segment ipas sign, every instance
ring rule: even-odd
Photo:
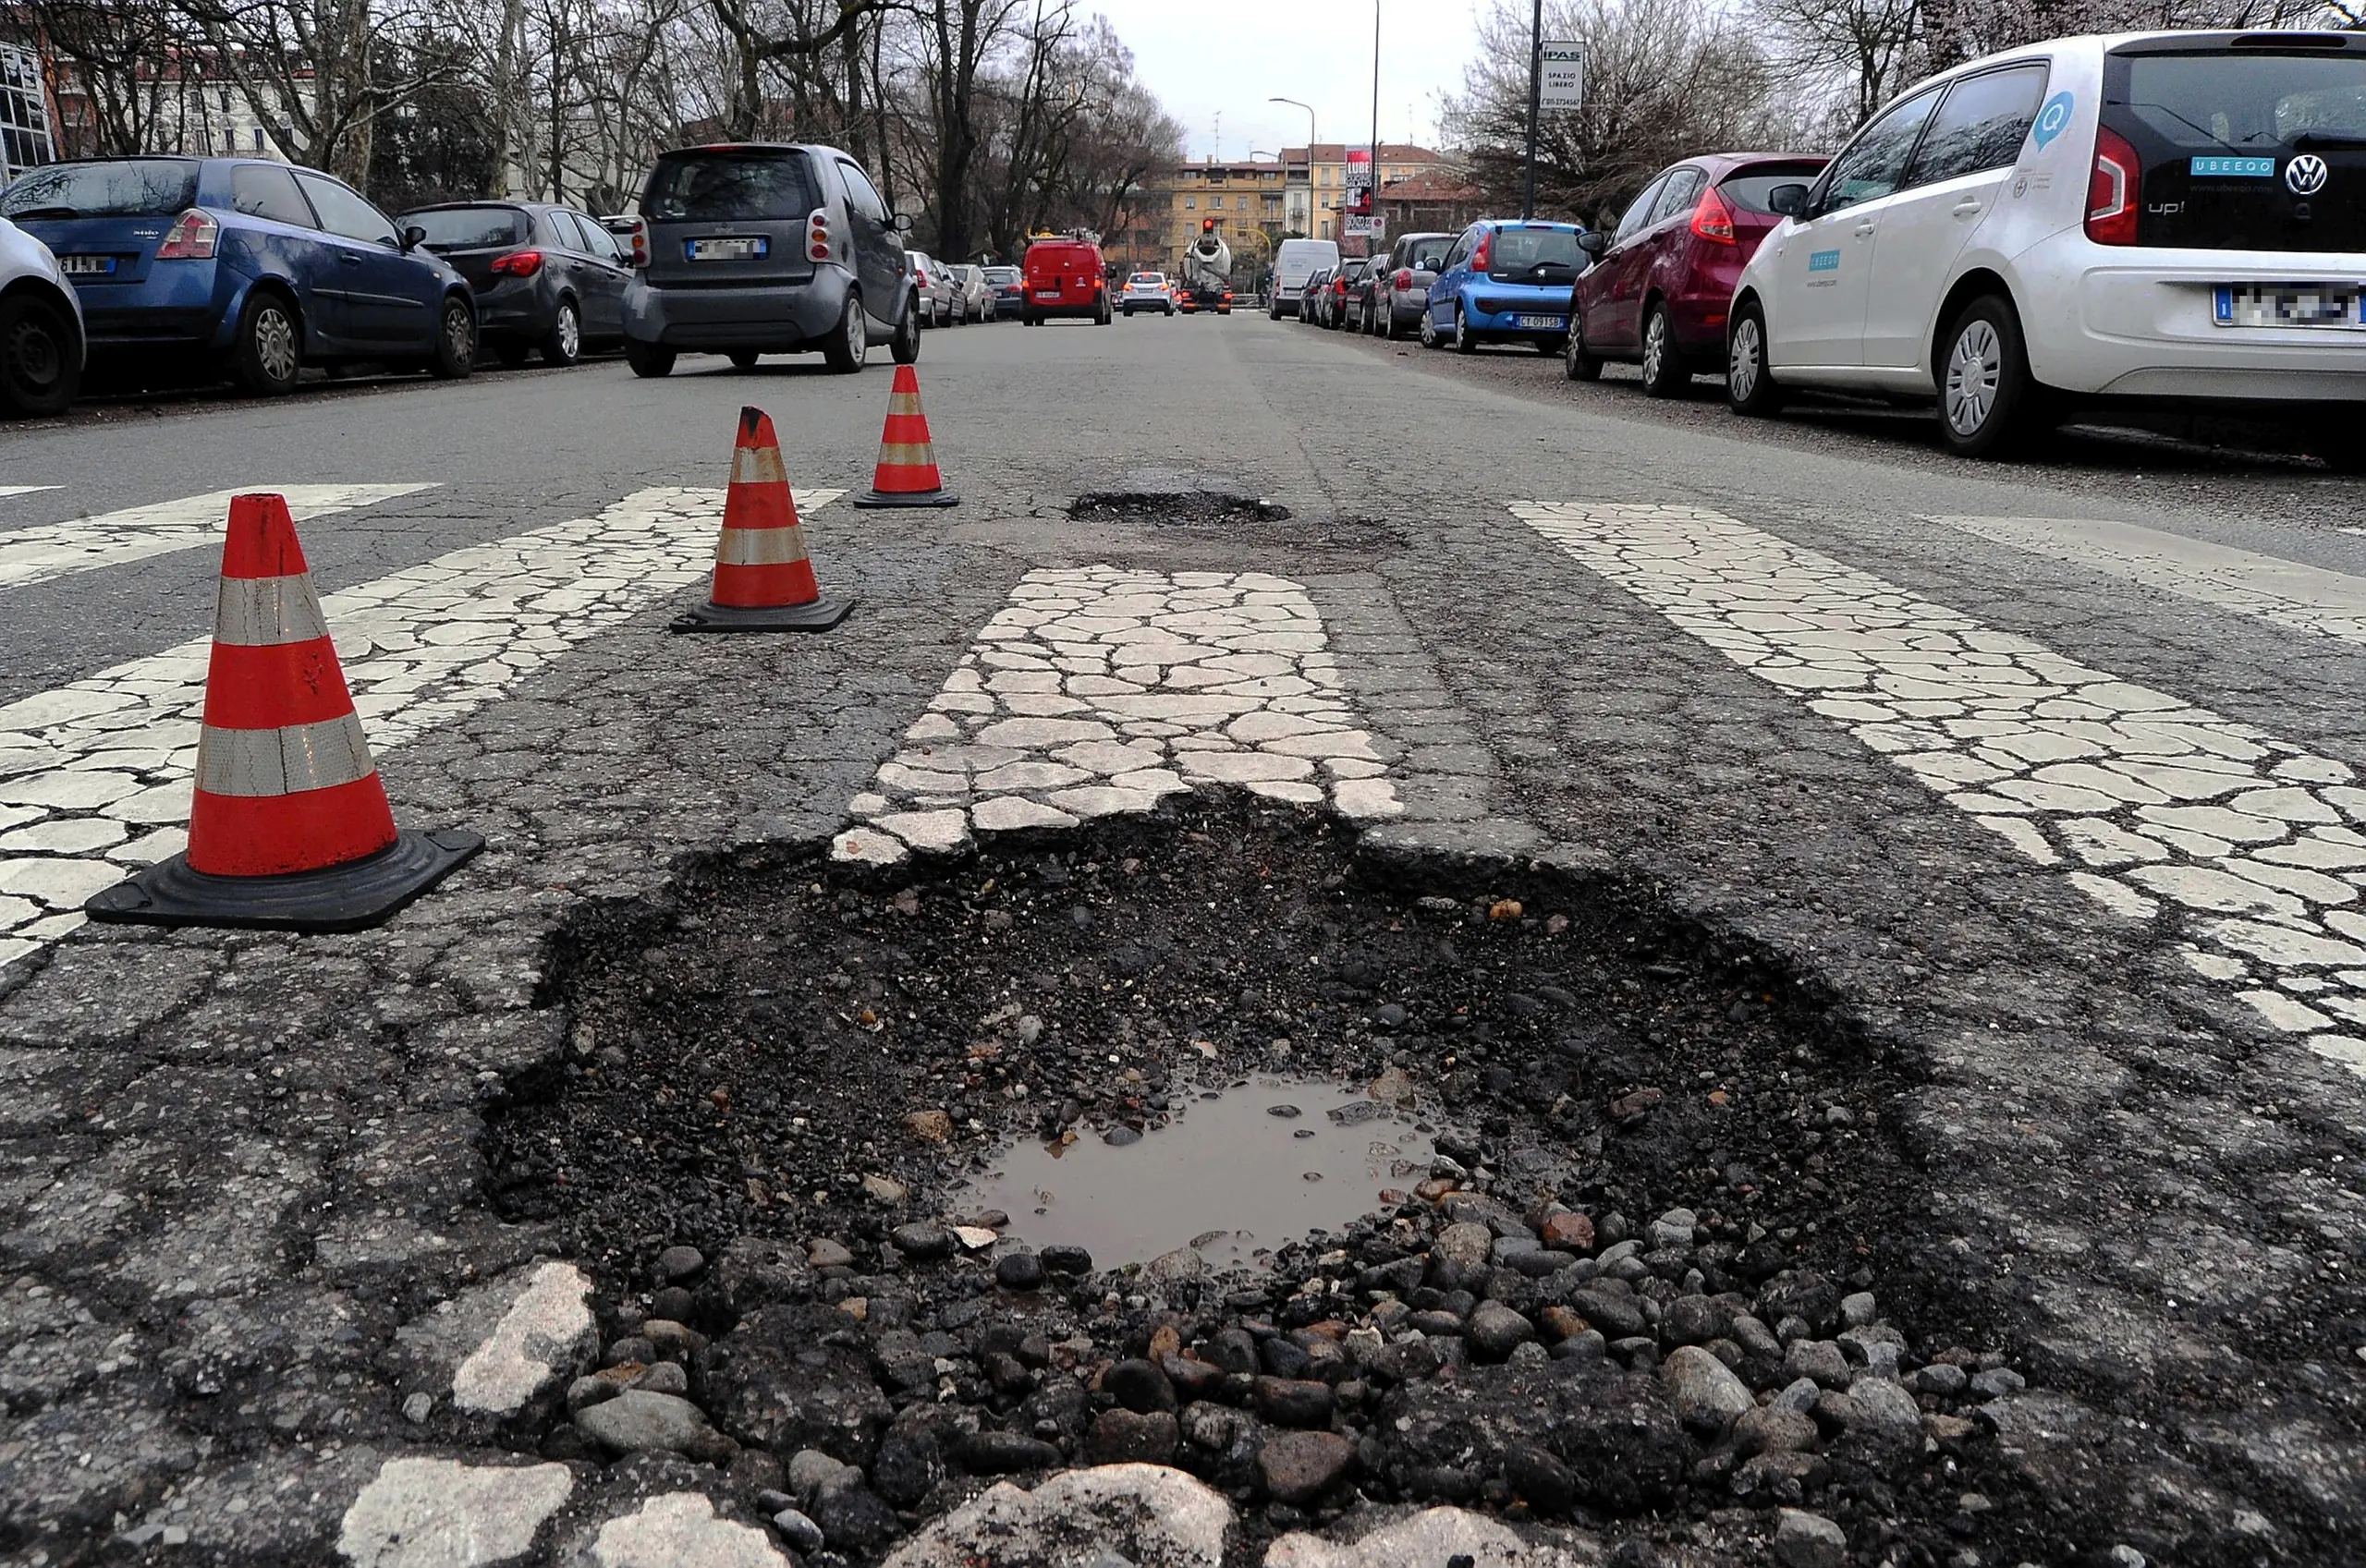
[[[1582,42],[1542,42],[1539,105],[1543,111],[1576,110],[1582,107],[1586,47]]]

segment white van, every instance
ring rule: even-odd
[[[1341,259],[1338,248],[1334,241],[1301,238],[1283,239],[1276,252],[1269,310],[1272,320],[1281,320],[1285,313],[1298,315],[1303,287],[1314,272],[1325,268],[1336,268]]]
[[[2078,405],[2157,404],[2229,407],[2295,415],[2312,448],[2339,468],[2366,466],[2355,431],[2366,391],[2366,35],[2279,30],[2130,34],[2049,40],[1968,64],[1911,89],[1859,132],[1813,183],[1774,189],[1769,203],[1785,215],[1745,268],[1728,317],[1728,396],[1737,413],[1771,413],[1789,388],[1828,388],[1936,399],[1944,442],[1959,455],[1982,456]]]

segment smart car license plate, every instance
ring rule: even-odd
[[[1521,315],[1516,318],[1516,325],[1524,329],[1544,331],[1560,331],[1566,327],[1566,319],[1560,316]]]
[[[57,258],[61,271],[69,275],[108,275],[116,270],[116,258],[111,255],[67,254]]]
[[[2218,286],[2214,291],[2214,320],[2216,325],[2231,327],[2323,327],[2355,329],[2360,327],[2360,290],[2356,286],[2320,284]]]
[[[763,237],[728,237],[710,238],[691,239],[686,243],[689,261],[738,261],[762,259],[768,255],[768,240]]]

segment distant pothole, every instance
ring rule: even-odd
[[[1067,511],[1072,520],[1103,523],[1148,523],[1166,525],[1200,525],[1289,521],[1292,515],[1288,506],[1251,496],[1217,491],[1109,491],[1087,492],[1077,497]]]
[[[582,1395],[609,1398],[643,1362],[698,1408],[687,1449],[761,1488],[807,1449],[855,1468],[807,1501],[846,1562],[876,1562],[898,1534],[958,1504],[999,1474],[1134,1459],[1182,1466],[1240,1501],[1251,1542],[1370,1501],[1460,1504],[1611,1529],[1750,1530],[1776,1503],[1823,1509],[1869,1553],[2031,1555],[2047,1537],[1980,1412],[2019,1386],[1971,1297],[1933,1271],[1920,1245],[1930,1192],[1892,1131],[1896,1079],[1780,967],[1638,893],[1551,870],[1370,852],[1333,819],[1235,797],[1188,796],[1161,808],[914,869],[905,885],[841,878],[811,845],[684,872],[667,907],[613,906],[579,918],[550,958],[550,993],[573,1011],[568,1061],[489,1107],[488,1185],[505,1218],[549,1222],[601,1282],[602,1340],[625,1367]],[[1266,1161],[1274,1213],[1246,1225],[1210,1201],[1206,1228],[1253,1231],[1252,1246],[1194,1234],[1188,1174],[1135,1201],[1156,1222],[1102,1249],[1055,1234],[1027,1197],[968,1186],[1020,1149],[1118,1160],[1212,1130],[1236,1108],[1281,1127],[1320,1117],[1394,1146],[1352,1172],[1355,1197],[1310,1221],[1279,1207],[1305,1173]],[[539,1440],[551,1458],[599,1457],[598,1428],[560,1418]]]

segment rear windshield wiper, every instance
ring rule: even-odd
[[[2290,143],[2295,149],[2304,151],[2320,148],[2354,148],[2366,147],[2366,134],[2333,131],[2305,131],[2293,138]]]

